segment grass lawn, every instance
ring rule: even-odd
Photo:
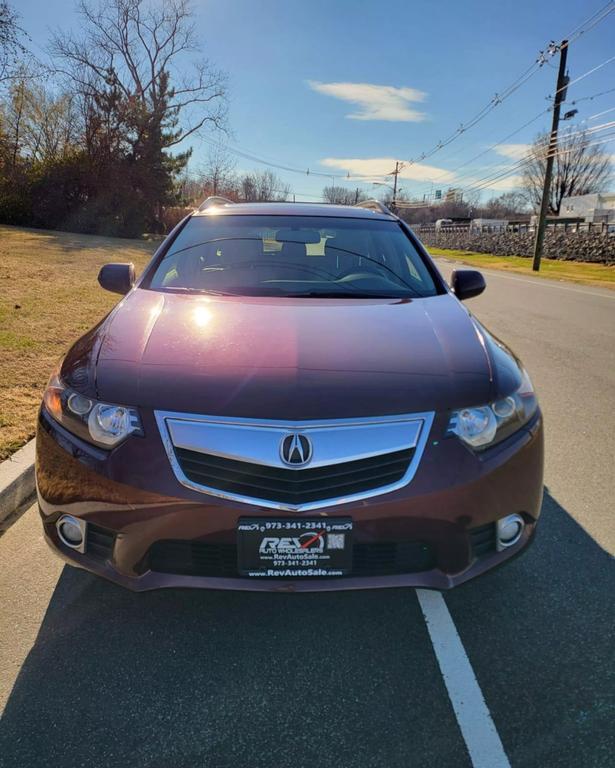
[[[542,258],[540,272],[532,272],[532,259],[518,256],[501,256],[458,250],[451,250],[432,247],[427,247],[431,255],[444,257],[478,267],[491,268],[560,280],[565,280],[608,288],[615,289],[615,266],[548,259]]]
[[[73,341],[107,313],[121,297],[100,289],[96,277],[101,264],[112,261],[133,261],[138,272],[144,267],[155,249],[156,243],[150,242],[0,226],[0,460],[4,459],[33,436],[37,410],[44,387],[54,366]]]

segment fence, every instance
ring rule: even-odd
[[[437,229],[435,223],[412,225],[417,233],[456,232],[470,230],[474,233],[515,232],[535,232],[535,225],[529,222],[512,222],[504,224],[477,225],[469,222],[440,225]],[[587,232],[597,234],[607,234],[615,232],[615,223],[599,222],[594,223],[588,222],[577,222],[564,221],[560,222],[548,222],[546,230],[553,230],[557,232]]]
[[[461,250],[507,256],[516,256],[529,257],[533,255],[535,227],[529,224],[509,224],[500,231],[481,231],[474,229],[468,224],[444,225],[436,229],[434,225],[415,226],[415,231],[419,238],[428,246],[454,250]],[[579,261],[615,265],[615,224],[563,223],[554,224],[549,223],[546,230],[543,251],[543,255],[548,258]]]

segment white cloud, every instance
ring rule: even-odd
[[[379,158],[326,158],[320,161],[321,165],[338,169],[367,182],[374,180],[380,181],[394,170],[396,159],[391,157],[381,157]],[[404,166],[399,174],[399,178],[417,181],[437,182],[438,184],[453,181],[454,173],[441,168],[424,164],[416,163]]]
[[[424,101],[427,94],[419,90],[408,87],[399,87],[361,83],[325,83],[314,81],[308,81],[309,87],[315,91],[353,104],[358,107],[358,111],[347,115],[348,119],[412,122],[420,122],[426,119],[426,114],[409,107],[411,103]]]
[[[525,158],[531,147],[531,144],[521,143],[512,143],[508,144],[501,144],[493,149],[499,155],[516,160],[520,160]]]

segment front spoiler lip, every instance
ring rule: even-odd
[[[44,531],[44,538],[51,550],[68,564],[88,571],[135,592],[142,592],[165,588],[185,588],[261,592],[279,592],[283,593],[345,591],[384,588],[399,588],[403,587],[448,590],[509,562],[525,551],[535,538],[536,523],[526,525],[522,538],[517,544],[501,552],[495,552],[471,563],[468,568],[458,574],[448,574],[439,569],[414,573],[382,576],[347,577],[318,580],[276,580],[191,576],[148,571],[138,577],[129,577],[116,570],[109,561],[98,561],[74,551],[62,549]]]

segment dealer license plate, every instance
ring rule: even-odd
[[[340,576],[350,573],[352,566],[352,518],[324,518],[309,519],[277,518],[241,518],[238,523],[237,534],[238,570],[243,576],[288,578],[305,577]]]

